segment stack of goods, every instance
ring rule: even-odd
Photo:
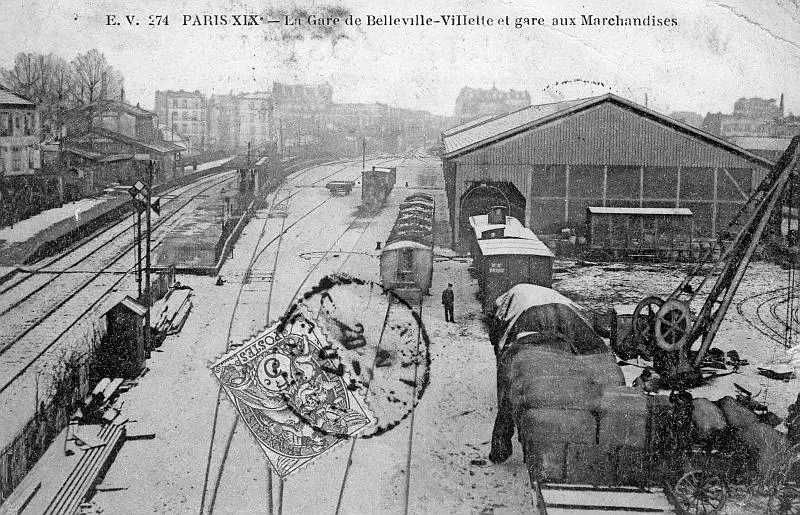
[[[181,330],[187,318],[192,307],[191,295],[191,290],[185,289],[172,289],[165,297],[154,303],[151,314],[151,328],[161,334],[168,335],[175,334]]]
[[[624,385],[624,380],[618,366],[609,354],[576,355],[563,353],[532,345],[521,345],[508,351],[514,355],[508,370],[509,392],[515,420],[527,464],[543,481],[583,483],[595,482],[602,471],[598,466],[600,449],[597,443],[597,414],[604,387]]]

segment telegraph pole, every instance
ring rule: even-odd
[[[146,196],[146,246],[145,269],[145,300],[146,304],[145,325],[145,343],[148,353],[151,348],[151,329],[150,325],[151,313],[151,280],[150,276],[151,268],[151,202],[152,196],[151,191],[155,162],[151,159],[148,169]]]
[[[134,235],[136,247],[136,268],[137,290],[137,301],[141,302],[142,296],[142,256],[141,233],[141,212],[134,201],[135,218],[134,231]]]
[[[362,170],[366,169],[365,165],[365,161],[366,141],[365,136],[362,136]]]

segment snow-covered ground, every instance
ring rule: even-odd
[[[129,435],[155,433],[155,439],[126,442],[103,483],[123,490],[98,492],[92,502],[102,513],[198,513],[202,501],[206,513],[212,500],[216,513],[267,513],[280,503],[283,513],[335,513],[373,513],[403,513],[406,501],[409,513],[531,513],[532,503],[527,474],[518,445],[510,461],[494,466],[487,459],[496,403],[494,358],[481,318],[476,281],[469,276],[467,259],[436,259],[432,296],[425,298],[422,318],[431,341],[432,364],[430,385],[413,416],[378,438],[345,442],[288,478],[281,488],[276,477],[270,475],[266,459],[243,424],[238,424],[231,404],[224,398],[217,409],[219,387],[207,365],[224,353],[228,343],[242,342],[279,316],[297,294],[308,290],[323,276],[340,270],[371,281],[377,278],[378,261],[375,242],[386,240],[400,200],[441,171],[438,160],[398,160],[398,183],[383,211],[368,222],[351,223],[360,199],[360,162],[325,165],[297,174],[269,203],[287,198],[287,218],[271,217],[267,207],[246,227],[222,273],[227,284],[215,287],[211,278],[183,276],[178,280],[194,289],[193,310],[182,332],[169,338],[147,363],[151,370],[134,389],[123,395],[125,415],[130,416]],[[758,328],[758,308],[745,300],[780,286],[785,274],[777,267],[757,262],[749,271],[716,341],[725,350],[735,348],[751,365],[696,392],[711,399],[733,394],[733,381],[759,393],[781,417],[797,392],[796,384],[772,381],[756,374],[756,367],[789,359],[779,343],[765,338]],[[601,316],[615,303],[639,302],[645,295],[669,293],[682,278],[681,267],[642,265],[581,265],[572,261],[557,262],[555,287]],[[446,324],[438,297],[448,281],[455,285],[457,324]],[[332,179],[357,180],[356,188],[350,196],[329,197],[323,183]],[[276,271],[272,280],[240,284],[243,272],[255,254],[254,270]],[[726,513],[759,513],[762,506],[733,498]],[[443,190],[425,190],[434,193],[440,210],[446,206]],[[453,256],[447,249],[437,249],[437,255]],[[301,216],[324,201],[310,216]]]
[[[80,222],[82,213],[97,205],[101,204],[116,197],[104,195],[99,197],[82,199],[65,204],[58,208],[49,209],[31,217],[20,221],[11,226],[0,229],[0,241],[5,240],[6,243],[17,243],[26,241],[47,228],[65,219],[75,218],[76,222]]]

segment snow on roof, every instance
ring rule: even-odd
[[[497,114],[487,114],[474,119],[468,121],[459,125],[452,127],[442,131],[442,136],[450,136],[456,133],[461,132],[496,117],[501,116]]]
[[[767,137],[748,137],[743,136],[739,137],[730,137],[731,142],[742,148],[749,150],[763,150],[783,152],[787,149],[791,141],[791,138]]]
[[[692,211],[688,208],[643,208],[621,207],[607,207],[591,206],[586,209],[593,214],[608,214],[631,215],[644,215],[667,216],[692,216]]]
[[[588,99],[578,99],[547,104],[532,105],[499,117],[493,117],[481,122],[477,123],[470,127],[444,136],[445,153],[449,153],[466,148],[472,145],[534,122],[583,102]]]
[[[498,255],[533,255],[553,258],[554,256],[547,246],[537,239],[518,239],[499,238],[495,239],[482,239],[477,241],[483,256]]]
[[[548,247],[529,229],[525,227],[514,217],[506,216],[506,224],[488,224],[488,215],[476,215],[469,218],[469,222],[473,229],[479,246],[483,255],[501,255],[505,254],[536,255],[550,257],[555,257]],[[504,229],[504,238],[494,238],[482,239],[483,232],[500,228]]]
[[[539,125],[553,121],[576,112],[604,102],[612,102],[641,115],[677,129],[686,134],[740,155],[747,159],[765,166],[772,166],[772,161],[735,145],[728,141],[680,121],[669,117],[611,93],[607,93],[603,95],[548,104],[532,105],[493,119],[477,124],[473,127],[450,135],[442,135],[445,148],[445,157],[450,158],[468,152],[481,145],[509,137]]]
[[[35,104],[20,96],[15,94],[7,89],[0,87],[0,104],[10,105],[25,106],[31,107],[35,106]]]

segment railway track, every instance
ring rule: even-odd
[[[786,345],[787,335],[791,334],[791,340],[796,341],[800,340],[800,309],[796,305],[791,309],[791,313],[787,313],[787,300],[788,287],[780,287],[746,297],[736,303],[737,311],[747,323],[762,335],[782,346]]]
[[[0,356],[2,356],[66,304],[75,298],[98,278],[110,273],[121,277],[114,284],[118,284],[133,267],[114,270],[134,247],[130,233],[134,226],[123,222],[100,231],[96,236],[100,240],[88,239],[61,256],[48,260],[47,264],[33,271],[4,290],[0,298],[0,324],[6,329],[0,336]],[[225,178],[206,181],[198,187],[188,187],[176,197],[165,203],[168,208],[155,224],[153,228],[156,239],[164,234],[165,230],[159,230],[176,222],[183,209],[210,189],[235,179],[235,175],[226,174]],[[51,268],[60,263],[61,267],[55,270]],[[182,196],[188,192],[188,199]]]
[[[212,457],[219,419],[220,403],[224,396],[224,392],[220,386],[215,407],[201,501],[200,514],[213,512],[233,438],[237,431],[239,416],[235,417],[232,426],[225,437],[221,460],[214,484],[209,493],[209,486]],[[274,258],[266,271],[266,275],[274,278],[279,260],[280,247],[283,237],[290,229],[334,199],[330,197],[318,203],[287,226],[285,216],[278,234],[259,249],[270,215],[266,217],[259,235],[259,240],[242,276],[249,277],[266,252],[275,246],[275,254]],[[308,184],[297,184],[298,179],[313,170],[313,168],[287,178],[285,185],[276,190],[270,211],[273,214],[276,207],[286,204],[290,199],[302,192],[304,187],[312,187],[347,169],[346,165]],[[354,229],[360,219],[354,218],[346,228],[311,267],[300,282],[291,297],[293,303],[303,288],[320,265],[333,251],[346,234]],[[243,280],[233,308],[225,352],[241,342],[231,342],[232,328],[238,307],[242,304],[245,281]],[[274,279],[270,283],[268,295],[268,304],[262,327],[270,323],[272,314]],[[376,216],[374,214],[367,223],[359,226],[361,230],[352,244],[352,249],[356,246]],[[277,491],[277,513],[282,513],[283,497],[283,483],[279,480]],[[295,187],[295,191],[276,201],[280,190],[286,186]],[[272,513],[274,491],[271,470],[269,480],[270,513]],[[408,157],[404,157],[375,162],[375,165],[401,160],[401,165]],[[349,255],[337,270],[341,270],[349,259]]]

